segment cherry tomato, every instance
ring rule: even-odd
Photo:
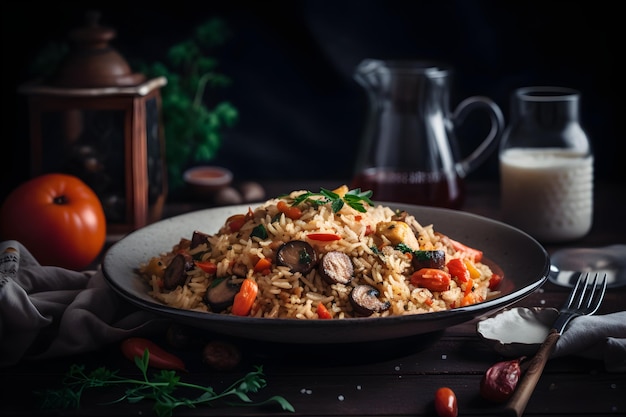
[[[447,291],[450,287],[451,275],[443,270],[432,268],[422,268],[412,274],[410,278],[410,283],[415,286],[428,289],[431,291]]]
[[[458,408],[457,399],[455,394],[451,388],[447,387],[440,387],[435,394],[435,399],[434,403],[436,412],[439,417],[458,417]]]
[[[502,276],[498,274],[494,273],[493,273],[491,278],[490,278],[488,286],[490,290],[493,290],[497,288],[502,280]]]
[[[72,175],[53,173],[36,177],[20,185],[7,196],[0,209],[0,237],[6,240],[13,239],[19,241],[33,254],[40,264],[57,266],[69,269],[79,270],[89,266],[101,252],[106,240],[106,218],[100,200],[93,190],[79,178]]]
[[[226,224],[232,233],[238,232],[247,220],[246,215],[242,214],[238,214],[231,216],[226,220]]]

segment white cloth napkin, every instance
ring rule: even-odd
[[[41,266],[28,250],[18,241],[0,241],[0,366],[9,366],[24,360],[44,359],[93,351],[109,343],[114,343],[132,335],[150,335],[162,330],[167,320],[130,305],[112,290],[106,282],[100,270],[79,272],[51,266]]]

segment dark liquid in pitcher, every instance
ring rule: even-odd
[[[359,188],[363,191],[371,190],[373,194],[372,199],[380,201],[385,201],[459,209],[463,203],[465,196],[465,189],[463,180],[455,173],[429,172],[410,172],[370,168],[356,175],[352,183],[352,188]]]

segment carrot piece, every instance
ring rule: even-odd
[[[468,280],[466,283],[465,291],[464,292],[464,296],[468,296],[472,291],[474,283],[472,279],[468,279]]]
[[[302,215],[302,211],[297,207],[293,206],[289,206],[285,201],[282,200],[277,203],[277,208],[280,212],[285,214],[285,216],[293,220],[295,220],[299,219]]]
[[[332,319],[332,317],[330,313],[324,304],[320,302],[317,307],[316,309],[316,313],[317,313],[319,318],[322,319]]]
[[[271,260],[267,258],[260,258],[257,262],[254,267],[254,271],[257,272],[261,272],[271,267]]]
[[[475,262],[480,262],[483,256],[483,252],[477,249],[468,246],[464,244],[449,238],[449,240],[454,249],[461,252],[471,259]]]
[[[452,239],[442,233],[436,232],[435,234],[441,238],[444,244],[451,246],[455,250],[462,253],[463,256],[471,259],[475,262],[480,262],[483,256],[483,252],[477,249],[468,246],[462,243]]]
[[[209,274],[214,274],[217,270],[217,265],[214,263],[210,261],[195,261],[195,265],[201,269],[205,272]]]
[[[250,312],[253,304],[257,296],[258,292],[258,286],[254,280],[247,278],[242,283],[241,287],[239,291],[235,296],[232,308],[232,314],[239,316],[247,316]]]

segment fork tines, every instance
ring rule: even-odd
[[[605,294],[607,282],[606,274],[602,273],[593,273],[588,272],[581,273],[574,288],[570,294],[567,304],[567,308],[578,310],[580,314],[590,315],[595,313],[600,306]],[[572,305],[576,299],[578,305]]]

